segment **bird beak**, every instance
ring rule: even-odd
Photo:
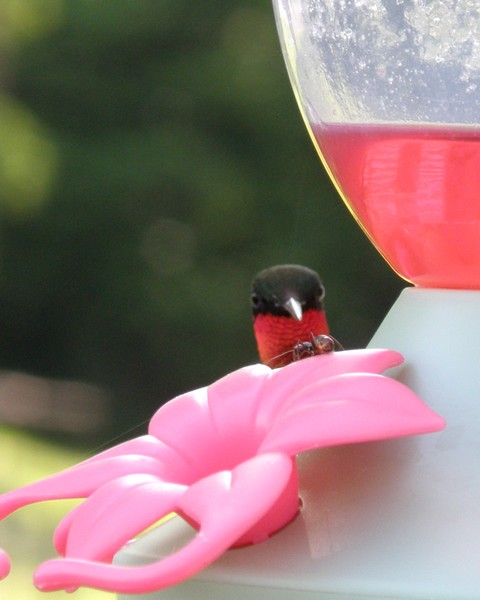
[[[302,320],[303,313],[301,304],[295,297],[291,297],[282,305],[291,315],[295,320],[300,321]]]

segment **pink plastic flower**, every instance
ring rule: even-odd
[[[182,581],[212,562],[231,546],[259,542],[287,524],[298,513],[299,505],[295,455],[307,449],[437,431],[444,427],[444,421],[427,407],[407,388],[398,382],[377,374],[402,362],[401,354],[385,350],[358,350],[317,356],[274,370],[262,365],[254,365],[237,370],[211,385],[180,396],[163,406],[150,421],[149,434],[119,445],[56,475],[0,496],[0,518],[29,503],[60,498],[87,498],[60,522],[54,536],[55,548],[64,558],[47,561],[36,570],[35,583],[42,590],[73,589],[79,586],[88,586],[123,593],[148,593]],[[170,556],[152,564],[132,567],[111,565],[112,557],[130,540],[170,512],[176,512],[197,528],[198,533],[190,543]],[[5,577],[9,567],[7,556],[0,550],[0,570]]]

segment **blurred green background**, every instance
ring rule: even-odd
[[[76,451],[68,459],[145,431],[145,423],[160,404],[179,393],[206,384],[233,369],[256,360],[249,305],[249,288],[252,275],[261,268],[283,262],[300,262],[320,271],[327,288],[327,306],[332,333],[348,348],[364,346],[405,284],[382,261],[342,204],[314,152],[290,89],[268,0],[205,0],[2,0],[0,12],[0,415],[8,440],[21,439],[23,448],[40,443],[60,454],[67,445]],[[11,437],[12,428],[25,437]],[[13,484],[4,478],[2,488]]]

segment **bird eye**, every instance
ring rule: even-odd
[[[319,301],[323,301],[325,297],[325,289],[323,285],[320,285],[320,290],[318,295],[318,299]]]
[[[259,295],[255,292],[254,291],[251,295],[251,301],[253,306],[258,306],[260,303],[260,299]]]

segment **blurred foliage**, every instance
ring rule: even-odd
[[[0,97],[0,137],[2,141],[0,145],[0,195],[3,210],[13,216],[17,214],[32,213],[46,201],[53,181],[55,161],[54,147],[33,115],[21,107],[5,95]]]
[[[0,367],[46,377],[74,379],[105,388],[111,397],[111,424],[97,436],[104,441],[148,419],[161,403],[185,390],[204,385],[228,371],[256,360],[249,308],[249,284],[256,270],[282,262],[300,262],[320,271],[327,287],[327,305],[333,334],[347,347],[364,346],[404,285],[377,254],[339,200],[314,151],[295,104],[280,51],[271,5],[257,0],[222,1],[161,0],[5,0],[0,9],[2,28],[0,79]]]

